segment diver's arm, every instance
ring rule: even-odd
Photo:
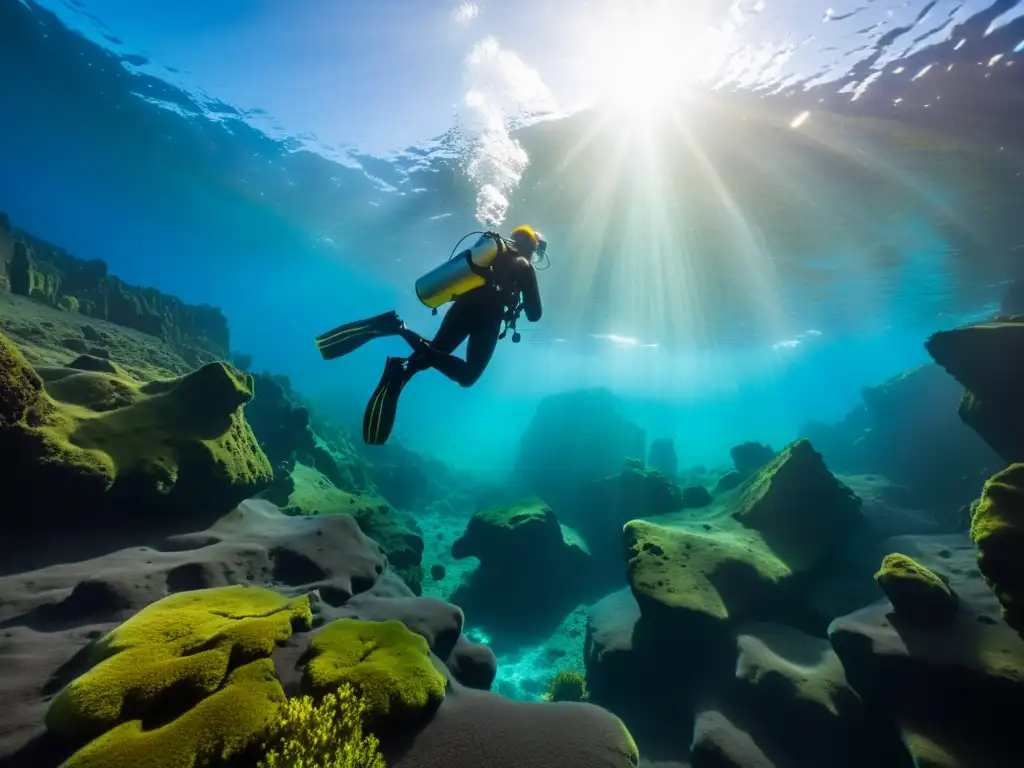
[[[535,270],[528,260],[520,257],[522,263],[523,277],[518,283],[523,297],[523,306],[527,319],[531,322],[538,322],[542,315],[542,305]]]

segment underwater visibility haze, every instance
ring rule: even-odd
[[[584,767],[1024,766],[1014,715],[1024,703],[1022,523],[1024,512],[1024,154],[1024,5],[1016,1],[591,0],[499,2],[0,0],[0,475],[7,489],[0,558],[0,766],[215,766]]]

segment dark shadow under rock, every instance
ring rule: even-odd
[[[507,643],[547,635],[572,608],[589,597],[595,587],[591,576],[592,558],[584,545],[571,529],[561,525],[554,513],[543,501],[531,497],[511,507],[483,509],[475,513],[462,536],[452,544],[452,554],[457,559],[474,557],[480,560],[479,568],[467,575],[451,599],[465,611],[470,624],[483,626]]]

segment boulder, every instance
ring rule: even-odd
[[[382,547],[387,556],[389,565],[406,583],[415,594],[420,594],[422,581],[422,556],[425,549],[422,534],[414,519],[404,518],[384,500],[370,493],[348,493],[339,489],[327,478],[315,469],[297,461],[291,474],[293,487],[285,509],[286,513],[298,515],[317,515],[343,513],[350,515],[356,520],[362,530]]]
[[[736,470],[744,480],[769,463],[776,455],[774,450],[768,446],[754,442],[748,442],[733,447],[730,451],[730,455]]]
[[[959,597],[959,609],[947,624],[923,623],[901,614],[885,600],[834,620],[829,629],[829,638],[844,667],[847,679],[877,720],[888,719],[902,739],[906,753],[931,765],[1012,766],[1024,762],[1024,751],[1016,734],[1016,714],[1024,704],[1024,640],[1000,618],[1000,605],[979,574],[970,540],[962,534],[937,536],[897,537],[886,544],[889,550],[904,553],[942,578]]]
[[[958,606],[958,598],[945,582],[934,573],[911,558],[900,553],[891,553],[884,558],[875,579],[898,615],[923,624],[949,624],[954,617]]]
[[[295,403],[277,378],[264,373],[253,377],[257,393],[246,412],[246,416],[261,449],[268,458],[274,473],[274,482],[264,493],[265,498],[280,506],[286,506],[290,495],[294,489],[292,474],[298,456],[311,454],[315,446],[314,436],[309,427],[309,411]]]
[[[557,624],[569,609],[593,589],[590,580],[591,556],[585,545],[572,529],[561,525],[554,513],[542,500],[532,497],[510,507],[489,507],[474,513],[464,533],[451,546],[451,555],[457,559],[476,557],[481,563],[459,586],[452,599],[465,610],[469,621],[505,635],[504,640],[549,628],[549,623]]]
[[[938,363],[966,389],[959,405],[959,417],[989,444],[1006,463],[1024,462],[1024,408],[1021,398],[1024,384],[1024,315],[972,325],[933,334],[926,343],[927,350]]]
[[[1024,464],[1015,464],[995,475],[985,484],[981,498],[973,513],[969,534],[978,548],[978,568],[1001,603],[1003,615],[1008,624],[1024,632],[1024,569],[1020,566],[1024,552]]]
[[[617,579],[622,575],[618,564],[621,558],[622,526],[630,520],[661,515],[680,510],[687,506],[682,489],[659,471],[646,469],[634,463],[627,463],[619,472],[581,487],[571,499],[558,508],[561,519],[580,533],[590,549],[598,565],[607,565],[614,569],[614,574]],[[690,492],[689,506],[700,506]]]

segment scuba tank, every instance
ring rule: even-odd
[[[451,256],[449,260],[422,276],[415,283],[416,294],[423,304],[435,309],[463,294],[485,284],[488,270],[494,259],[508,247],[501,235],[492,232],[474,233],[461,238],[464,240],[472,234],[480,234],[480,238],[471,247]]]

